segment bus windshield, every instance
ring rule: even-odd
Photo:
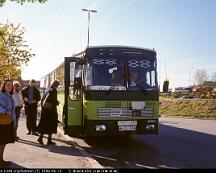
[[[88,60],[86,71],[86,84],[89,90],[109,90],[111,86],[113,90],[131,90],[150,89],[154,89],[157,87],[156,70],[156,60],[152,58],[145,58],[141,57],[135,58],[112,58],[114,57],[106,58],[101,58],[93,57]]]
[[[155,89],[157,86],[156,67],[156,60],[149,58],[141,59],[129,59],[127,60],[128,72],[129,77],[128,80],[128,89],[131,90],[136,90],[141,89],[148,90]]]

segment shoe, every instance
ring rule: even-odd
[[[41,144],[44,145],[43,140],[40,136],[37,141]]]
[[[48,145],[56,145],[56,143],[52,141],[48,141],[47,144]]]
[[[30,130],[27,134],[27,135],[31,135],[31,134]]]

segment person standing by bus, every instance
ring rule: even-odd
[[[44,134],[48,134],[48,138],[47,145],[55,145],[55,142],[52,141],[52,135],[53,133],[57,133],[58,117],[57,109],[57,105],[59,105],[59,101],[57,99],[57,89],[59,85],[60,84],[58,80],[54,80],[51,85],[45,92],[45,93],[42,98],[41,104],[42,108],[41,114],[41,118],[37,128],[37,130],[40,134],[38,141],[40,144],[44,144],[43,141],[43,136]]]
[[[3,84],[2,85],[0,95],[0,117],[2,113],[3,114],[8,114],[12,116],[12,122],[8,125],[0,125],[0,168],[7,168],[10,163],[9,161],[5,161],[3,158],[4,151],[5,147],[8,143],[13,143],[15,142],[14,133],[16,121],[15,108],[15,104],[12,97],[13,89],[13,81],[11,80],[5,80]]]
[[[26,124],[28,131],[28,135],[32,134],[35,135],[37,134],[36,131],[37,112],[38,100],[39,102],[41,98],[39,89],[36,86],[36,81],[33,79],[32,78],[29,82],[29,85],[21,91],[21,92],[23,96],[25,107],[26,120]]]
[[[24,102],[22,96],[22,94],[20,90],[21,85],[20,84],[18,81],[16,81],[13,83],[14,91],[13,89],[13,94],[12,96],[15,103],[15,107],[16,119],[15,136],[15,140],[18,141],[19,139],[19,137],[17,135],[17,131],[20,114],[20,111],[23,106]]]

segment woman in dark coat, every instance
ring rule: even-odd
[[[58,119],[57,106],[59,103],[59,101],[57,99],[57,89],[60,83],[56,80],[54,80],[49,88],[46,90],[41,102],[42,109],[41,114],[41,118],[37,128],[37,130],[40,134],[38,141],[40,144],[44,144],[43,141],[43,136],[44,134],[48,134],[48,138],[47,145],[55,145],[55,144],[52,140],[52,134],[57,132]]]

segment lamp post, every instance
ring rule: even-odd
[[[90,13],[92,12],[96,13],[97,11],[96,10],[82,9],[82,11],[88,12],[88,35],[87,46],[89,46],[89,35],[90,21]]]

